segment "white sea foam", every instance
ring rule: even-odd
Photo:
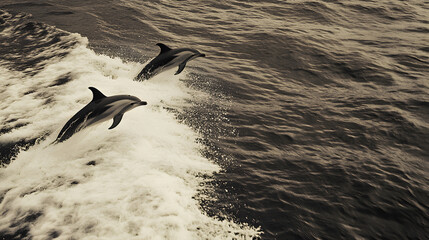
[[[64,59],[50,59],[45,68],[32,77],[4,68],[0,68],[1,86],[0,117],[2,126],[13,130],[0,136],[0,143],[7,143],[47,136],[26,151],[21,151],[10,164],[0,169],[0,193],[3,199],[0,204],[0,233],[11,234],[27,227],[33,239],[49,239],[56,235],[60,239],[219,239],[248,238],[256,233],[255,229],[224,220],[220,221],[204,214],[194,198],[204,179],[197,176],[203,174],[209,175],[220,168],[201,155],[201,146],[196,141],[198,135],[187,126],[179,122],[165,107],[181,108],[193,95],[176,76],[162,74],[149,81],[137,82],[131,80],[141,68],[140,64],[124,62],[120,59],[96,54],[86,47],[87,41],[79,36],[74,36],[82,41]],[[129,94],[148,102],[147,106],[139,107],[125,114],[120,124],[115,129],[107,130],[112,122],[106,122],[79,132],[68,140],[58,144],[51,144],[66,121],[92,99],[88,86],[94,86],[106,95]],[[51,86],[56,79],[69,74],[73,80],[63,85]]]

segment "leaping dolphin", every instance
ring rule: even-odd
[[[107,97],[97,89],[93,87],[89,87],[93,94],[93,98],[91,102],[74,115],[63,127],[54,143],[62,142],[68,139],[75,133],[85,128],[108,120],[113,118],[113,124],[108,128],[113,130],[120,122],[124,113],[139,106],[148,104],[147,103],[134,96],[126,95],[118,95]]]
[[[195,58],[200,57],[205,57],[205,54],[201,53],[194,49],[186,48],[172,49],[165,45],[165,44],[159,43],[155,44],[160,47],[160,51],[159,55],[149,62],[135,78],[134,80],[141,81],[146,80],[159,73],[173,68],[178,66],[178,71],[174,74],[176,75],[182,72],[185,67],[187,62]]]

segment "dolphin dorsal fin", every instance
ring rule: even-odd
[[[158,44],[155,44],[159,46],[161,50],[160,54],[164,53],[171,50],[171,48],[162,43],[156,43]]]
[[[93,98],[91,102],[104,98],[106,98],[106,96],[97,89],[93,87],[89,87],[89,88],[92,92],[93,94]]]

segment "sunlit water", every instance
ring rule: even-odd
[[[428,237],[429,217],[428,203],[429,115],[429,7],[421,1],[171,1],[43,1],[6,1],[0,3],[2,11],[0,31],[0,129],[1,159],[4,165],[0,172],[0,236],[9,239],[241,239],[341,239],[424,239]],[[138,97],[149,104],[127,112],[116,129],[108,130],[111,122],[106,122],[78,133],[63,143],[51,145],[64,123],[91,100],[90,85],[107,95],[128,94]],[[182,74],[175,76],[173,70],[144,82],[131,81],[145,64],[159,52],[157,41],[173,47],[192,47],[208,55],[190,62]]]

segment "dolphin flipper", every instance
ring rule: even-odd
[[[116,115],[115,115],[113,119],[114,120],[113,123],[109,129],[113,129],[114,128],[120,123],[123,116],[123,114],[121,113]]]
[[[184,62],[180,64],[178,69],[176,73],[174,74],[176,75],[180,74],[184,69],[186,65],[186,62],[188,61],[184,61]]]

